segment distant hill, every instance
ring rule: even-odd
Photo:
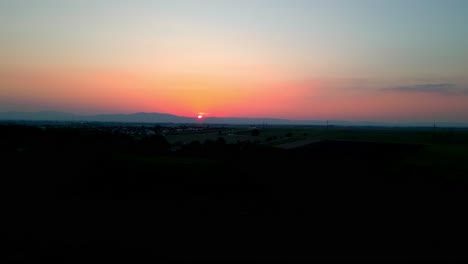
[[[56,112],[50,111],[52,112],[0,112],[0,120],[20,120],[43,121],[82,121],[119,122],[127,122],[150,123],[192,123],[196,121],[195,118],[191,118],[162,113],[144,113],[122,114],[112,114],[90,115],[77,115],[69,113]]]
[[[163,123],[186,124],[215,124],[252,125],[256,126],[269,125],[325,125],[327,121],[321,120],[293,120],[273,118],[252,118],[230,117],[206,117],[200,120],[194,117],[188,117],[180,116],[164,113],[145,113],[145,112],[126,114],[111,114],[89,115],[79,115],[68,113],[49,111],[44,111],[40,112],[0,112],[0,120],[47,121],[76,121],[99,122],[114,122],[137,123]],[[425,123],[421,122],[413,123],[396,123],[380,122],[358,121],[351,121],[329,120],[329,126],[355,126],[378,127],[384,126],[387,127],[432,127],[434,123]],[[468,124],[463,123],[445,122],[435,124],[439,127],[468,127]]]
[[[262,118],[229,118],[207,117],[202,120],[198,120],[197,118],[180,116],[164,113],[144,113],[144,112],[128,114],[111,114],[89,115],[78,115],[67,113],[56,112],[50,111],[52,112],[0,112],[0,120],[20,120],[43,121],[89,121],[112,122],[125,122],[148,123],[192,123],[215,124],[246,124],[250,125],[273,124],[293,124],[296,122],[286,119]]]
[[[183,117],[170,114],[162,113],[149,113],[139,112],[141,113],[125,114],[111,114],[101,115],[83,116],[79,116],[80,119],[88,121],[118,122],[127,122],[150,123],[193,123],[197,121],[195,118]]]

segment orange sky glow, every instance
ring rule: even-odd
[[[43,3],[0,2],[0,16],[6,21],[0,25],[0,111],[58,111],[82,114],[157,112],[193,117],[201,113],[206,117],[264,117],[300,120],[308,119],[323,120],[330,119],[404,122],[413,121],[468,121],[468,76],[465,71],[468,67],[468,34],[463,7],[446,5],[423,6],[425,17],[414,18],[414,6],[404,1],[384,1],[368,5],[346,2],[336,6],[327,1],[281,2],[266,4],[261,1],[242,2],[214,1],[193,2],[189,0],[183,5],[170,1],[123,1],[116,5],[112,1],[77,3],[51,0]]]

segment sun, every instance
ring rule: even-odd
[[[203,114],[198,114],[197,119],[202,119],[203,118]]]

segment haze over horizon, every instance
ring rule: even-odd
[[[155,112],[194,117],[201,113],[208,117],[263,117],[296,120],[335,120],[394,122],[468,122],[468,16],[468,1],[458,0],[318,1],[295,0],[211,1],[207,0],[129,1],[21,1],[0,0],[0,112],[57,111],[84,115],[115,113]]]

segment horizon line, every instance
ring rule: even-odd
[[[452,121],[399,121],[380,121],[358,120],[336,119],[295,119],[272,117],[244,117],[228,116],[224,117],[220,116],[207,116],[202,119],[209,119],[213,120],[218,119],[235,119],[241,121],[238,119],[252,120],[256,120],[260,121],[262,119],[280,122],[286,122],[291,123],[290,125],[301,125],[302,121],[310,124],[302,124],[303,125],[321,125],[319,124],[311,124],[311,122],[327,122],[327,125],[332,126],[344,126],[342,125],[352,126],[433,126],[442,125],[456,127],[468,127],[468,122]],[[0,111],[0,121],[78,121],[80,120],[62,120],[64,118],[58,119],[57,117],[49,119],[38,117],[31,119],[31,117],[26,119],[14,117],[10,118],[1,116],[1,114],[45,114],[49,113],[57,114],[68,115],[80,118],[117,115],[128,116],[138,114],[149,114],[168,115],[177,118],[186,118],[195,122],[199,121],[195,115],[194,117],[177,115],[163,112],[141,112],[119,113],[82,114],[50,110],[48,111]],[[185,123],[172,121],[174,122],[144,121],[132,121],[92,120],[81,120],[80,121],[101,122],[113,122],[136,123]],[[264,123],[264,125],[287,125],[289,124],[272,124]],[[336,122],[347,123],[345,124],[334,124],[329,122]],[[217,123],[220,124],[229,124],[229,122]],[[251,123],[243,123],[246,125],[253,124]],[[240,123],[232,123],[237,125]]]

